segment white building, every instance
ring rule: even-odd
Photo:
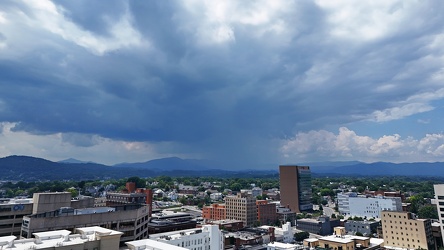
[[[220,249],[224,249],[224,240],[222,232],[219,229],[217,225],[203,225],[202,228],[198,228],[155,234],[150,235],[150,240],[152,240],[187,249],[206,250]],[[134,241],[129,243],[135,246],[140,243],[145,245],[150,244],[149,241],[143,240],[139,241]],[[145,249],[143,248],[133,248],[136,249]],[[146,249],[152,249],[151,247]]]
[[[341,215],[348,216],[354,216],[370,218],[380,218],[381,211],[402,211],[402,202],[400,197],[387,197],[381,196],[371,197],[367,197],[363,195],[358,195],[353,192],[348,193],[337,193],[338,209]]]
[[[300,249],[304,249],[304,246],[302,245],[293,244],[277,242],[272,242],[267,245],[267,250],[291,250]]]
[[[294,234],[290,222],[286,222],[288,223],[283,224],[281,228],[279,227],[273,227],[275,228],[274,233],[275,231],[275,235],[276,241],[279,241],[285,243],[290,243],[294,241]],[[260,228],[266,229],[268,230],[271,226],[261,226]]]
[[[435,184],[434,187],[435,198],[438,212],[439,220],[441,223],[444,219],[444,184]],[[440,226],[441,230],[441,234],[444,235],[444,227],[442,226]],[[444,242],[444,237],[443,239],[443,244]]]
[[[119,246],[120,238],[123,233],[116,231],[99,227],[76,228],[76,234],[71,234],[71,232],[67,230],[62,230],[33,233],[34,238],[16,240],[16,236],[8,236],[0,237],[0,249],[9,250],[7,249],[16,250],[40,249],[42,250],[67,249],[80,250],[92,250],[97,249],[118,250]]]
[[[210,199],[213,201],[222,200],[223,196],[222,193],[218,192],[219,193],[211,193],[210,195]]]

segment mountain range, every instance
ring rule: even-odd
[[[111,166],[90,162],[85,162],[70,158],[59,162],[55,162],[40,158],[25,156],[8,156],[0,159],[0,180],[21,180],[28,181],[51,180],[79,180],[94,179],[123,178],[132,176],[149,177],[162,175],[173,176],[203,176],[226,177],[278,177],[278,165],[270,165],[270,169],[229,170],[222,169],[216,164],[207,160],[185,159],[174,157],[151,160],[146,162],[134,163],[122,163]],[[314,176],[331,176],[335,175],[368,176],[423,176],[444,177],[444,162],[438,162],[430,163],[426,162],[406,163],[394,163],[384,162],[366,163],[354,161],[348,162],[330,162],[310,163],[298,164],[300,165],[309,165]]]

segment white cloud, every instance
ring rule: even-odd
[[[444,154],[444,134],[427,134],[424,138],[417,140],[410,137],[404,138],[397,134],[391,135],[386,135],[379,138],[374,138],[367,136],[358,135],[353,131],[342,126],[337,134],[323,130],[315,131],[310,131],[306,133],[297,133],[294,138],[283,140],[281,150],[282,156],[285,161],[303,162],[312,161],[310,162],[329,160],[358,160],[368,162],[380,161],[403,162],[426,161],[441,161]]]
[[[188,33],[196,33],[196,39],[199,43],[208,45],[235,42],[236,38],[236,27],[239,27],[244,32],[251,32],[255,37],[260,38],[267,34],[282,35],[289,30],[288,24],[279,16],[283,13],[287,13],[291,10],[289,2],[279,0],[273,1],[258,1],[252,2],[195,0],[193,1],[186,1],[182,3],[187,13],[182,17],[175,16],[180,23],[180,27]]]
[[[337,1],[323,0],[319,0],[315,2],[327,13],[327,19],[331,26],[330,33],[333,37],[360,42],[365,41],[369,41],[382,38],[396,31],[398,27],[405,24],[405,18],[410,17],[405,14],[410,12],[414,5],[404,1],[361,1],[341,0]]]
[[[394,107],[381,110],[374,111],[368,120],[379,122],[385,122],[399,119],[416,114],[430,111],[434,109],[430,102],[444,98],[444,88],[442,88],[432,92],[426,92],[417,94],[409,97],[405,100],[398,102],[393,105]]]
[[[51,33],[59,36],[65,40],[76,44],[84,48],[97,55],[102,55],[107,52],[135,46],[140,47],[145,47],[149,44],[142,36],[132,25],[132,16],[128,10],[122,15],[118,21],[106,20],[110,23],[108,28],[110,36],[101,36],[82,28],[70,20],[65,17],[66,11],[51,1],[47,0],[39,1],[22,1],[29,9],[29,13],[16,10],[8,13],[0,15],[0,22],[7,31],[6,36],[12,39],[8,39],[8,44],[14,46],[14,43],[18,40],[26,39],[29,34],[17,33],[16,26],[21,26],[22,30],[29,30],[33,34],[33,42],[48,42],[43,36],[47,36]],[[7,20],[13,20],[13,23]]]

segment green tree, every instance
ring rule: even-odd
[[[422,207],[418,209],[418,213],[417,214],[419,218],[424,219],[438,219],[438,213],[436,207],[429,205],[425,205],[427,206],[422,206]]]
[[[300,231],[302,232],[298,232],[294,234],[295,241],[301,242],[302,241],[305,239],[309,238],[309,233],[304,231]]]
[[[362,236],[364,235],[360,232],[356,232],[355,235],[358,236]]]
[[[72,197],[77,197],[79,194],[77,189],[73,187],[69,188],[66,190],[66,191],[71,193]]]

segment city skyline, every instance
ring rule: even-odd
[[[441,161],[444,154],[443,108],[444,104],[444,19],[444,3],[434,0],[423,2],[387,1],[382,2],[324,1],[301,2],[275,1],[240,2],[236,1],[132,2],[118,0],[103,2],[77,1],[7,1],[0,2],[0,157],[11,155],[27,155],[56,161],[72,158],[111,165],[124,162],[139,162],[174,156],[186,159],[207,159],[232,167],[273,166],[327,161],[398,162],[425,162]]]

